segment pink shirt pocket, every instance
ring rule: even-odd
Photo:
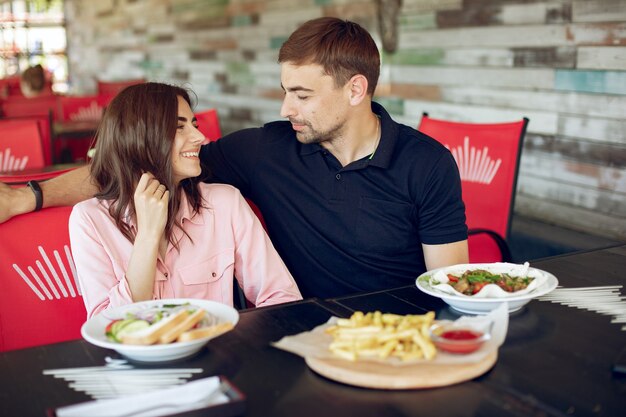
[[[232,297],[235,259],[232,249],[228,249],[217,253],[209,258],[193,264],[184,266],[177,269],[177,282],[174,286],[180,285],[181,292],[184,293],[184,297],[208,299],[223,302],[227,304],[232,304]]]

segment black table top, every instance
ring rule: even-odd
[[[520,311],[511,315],[507,339],[500,349],[498,361],[492,370],[472,381],[436,389],[398,391],[373,390],[349,386],[326,379],[311,371],[300,357],[271,347],[269,343],[286,335],[308,330],[328,320],[331,315],[348,316],[355,310],[369,311],[376,310],[406,314],[435,310],[438,318],[455,318],[460,315],[438,299],[421,293],[413,285],[381,292],[355,295],[329,300],[312,299],[283,305],[242,311],[239,323],[233,331],[211,341],[199,355],[170,366],[203,368],[204,372],[195,378],[218,374],[226,375],[246,396],[246,416],[483,416],[626,416],[626,378],[612,373],[612,362],[626,344],[626,332],[621,330],[622,324],[610,323],[610,317],[545,301],[533,300]],[[93,346],[81,340],[9,352],[0,354],[0,416],[42,416],[47,408],[86,401],[88,397],[69,388],[66,382],[42,374],[43,369],[103,365],[105,356],[115,356],[114,352]],[[564,287],[624,284],[622,272],[626,263],[626,245],[611,248],[533,261],[532,266],[554,273]],[[190,416],[211,415],[198,411],[185,414]]]

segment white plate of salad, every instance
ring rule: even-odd
[[[238,311],[229,306],[213,301],[197,299],[164,299],[140,302],[105,310],[86,321],[81,329],[82,336],[89,342],[97,346],[114,350],[128,359],[139,362],[165,362],[184,358],[195,354],[210,340],[230,330],[237,324],[239,317]]]
[[[558,281],[555,276],[545,271],[530,267],[527,263],[522,265],[509,263],[478,263],[476,264],[460,264],[428,271],[418,277],[416,283],[418,289],[430,295],[440,298],[454,309],[464,313],[477,314],[485,314],[496,308],[504,302],[508,303],[509,312],[517,311],[534,298],[547,294],[557,287]]]

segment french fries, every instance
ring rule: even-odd
[[[357,310],[349,319],[338,319],[336,324],[325,330],[334,337],[328,348],[337,356],[354,362],[360,358],[373,358],[386,359],[390,357],[397,357],[404,361],[415,359],[421,359],[432,360],[436,355],[436,349],[430,338],[428,330],[435,318],[435,313],[431,312],[421,315],[400,315],[385,313],[378,311],[365,314]]]

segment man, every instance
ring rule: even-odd
[[[371,101],[379,77],[380,60],[377,48],[369,33],[355,23],[329,17],[310,20],[296,30],[280,49],[281,83],[285,96],[280,114],[289,121],[268,123],[263,127],[236,132],[202,148],[200,158],[212,173],[212,181],[231,183],[260,207],[272,241],[296,280],[304,297],[334,297],[354,292],[381,289],[410,284],[425,270],[468,261],[467,237],[459,174],[450,152],[436,141],[407,126],[395,123],[381,106]],[[74,204],[96,192],[85,167],[42,184],[45,205]],[[0,222],[12,215],[34,210],[35,202],[31,190],[0,188]]]

